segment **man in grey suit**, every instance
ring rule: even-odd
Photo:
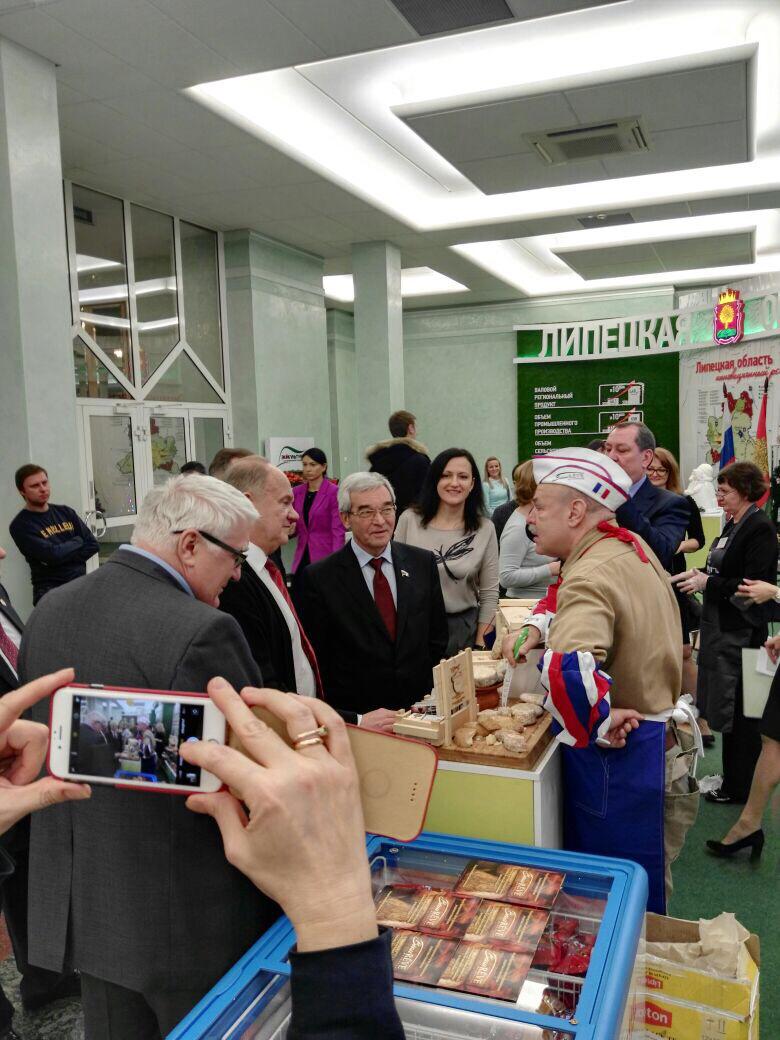
[[[278,916],[278,908],[226,861],[215,822],[186,810],[183,798],[94,786],[89,803],[58,806],[33,820],[30,871],[30,961],[51,969],[76,968],[81,971],[86,1040],[160,1040]],[[215,609],[226,583],[238,577],[256,510],[239,491],[209,476],[180,476],[148,494],[139,512],[131,546],[122,546],[100,570],[51,591],[36,608],[24,633],[19,658],[20,680],[27,681],[67,664],[75,667],[77,682],[165,690],[203,692],[210,677],[221,674],[236,688],[261,685],[261,676],[236,620]],[[48,704],[36,705],[35,719],[47,722]]]

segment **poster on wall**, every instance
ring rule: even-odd
[[[290,436],[288,437],[274,437],[266,439],[266,456],[269,462],[286,473],[292,484],[302,481],[302,457],[306,450],[315,446],[314,438],[306,436]]]
[[[664,444],[676,455],[679,447],[678,432],[677,395],[678,362],[676,353],[644,358],[616,358],[583,365],[580,361],[546,362],[517,366],[518,394],[518,458],[522,460],[544,452],[570,446],[585,446],[594,439],[605,439],[610,429],[619,421],[644,422],[653,430],[659,443]]]
[[[780,462],[778,447],[780,387],[780,337],[776,336],[749,343],[740,342],[731,346],[689,352],[680,355],[679,392],[681,467],[683,478],[687,479],[693,468],[705,462],[711,464],[716,471],[731,460],[754,462],[766,474]]]
[[[158,486],[164,484],[172,477],[180,473],[180,467],[186,460],[185,421],[184,417],[173,417],[151,416],[150,421],[151,444],[154,485]]]

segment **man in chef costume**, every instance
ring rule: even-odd
[[[513,656],[520,661],[528,650],[546,640],[546,650],[540,665],[543,686],[549,692],[544,706],[553,716],[553,729],[563,746],[566,849],[630,859],[643,865],[649,876],[648,909],[664,914],[671,887],[671,864],[679,853],[698,808],[698,790],[693,774],[697,750],[693,738],[677,724],[685,720],[684,707],[674,708],[680,688],[681,632],[677,605],[666,572],[645,541],[615,524],[615,509],[628,500],[631,481],[623,469],[604,454],[571,447],[534,458],[534,476],[538,486],[528,518],[538,553],[562,560],[560,579],[533,611],[526,637]]]

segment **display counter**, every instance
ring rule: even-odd
[[[367,844],[375,895],[387,892],[387,885],[423,884],[455,899],[470,871],[481,881],[487,875],[530,867],[530,873],[557,872],[564,875],[561,887],[546,885],[549,900],[532,904],[544,908],[530,948],[499,981],[511,980],[511,994],[502,999],[452,987],[453,962],[447,949],[428,963],[448,968],[425,986],[404,975],[404,958],[398,955],[407,936],[425,935],[424,931],[395,933],[396,982],[393,991],[408,1040],[628,1040],[643,1035],[643,1000],[638,985],[645,975],[636,953],[643,930],[647,887],[646,873],[636,863],[425,833],[413,842],[402,844],[370,837]],[[280,919],[169,1035],[169,1040],[283,1040],[290,1020],[289,955],[296,935],[286,918]]]
[[[439,749],[439,764],[425,823],[425,829],[474,838],[554,848],[562,847],[561,759],[558,742],[551,737],[547,715],[541,740],[530,757],[519,759],[502,759],[492,762],[478,756],[468,756],[455,750]]]

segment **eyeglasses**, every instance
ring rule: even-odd
[[[657,475],[662,474],[668,474],[669,470],[665,467],[649,467],[647,471],[649,474],[653,474]]]
[[[378,516],[386,520],[393,518],[396,512],[396,506],[390,504],[378,508],[362,507],[356,510],[350,510],[349,515],[356,516],[361,520],[368,520]]]
[[[222,549],[234,557],[234,566],[239,567],[247,561],[247,553],[243,551],[231,546],[205,531],[197,530],[197,533],[207,541]],[[171,532],[173,534],[183,534],[185,529],[178,529]]]

